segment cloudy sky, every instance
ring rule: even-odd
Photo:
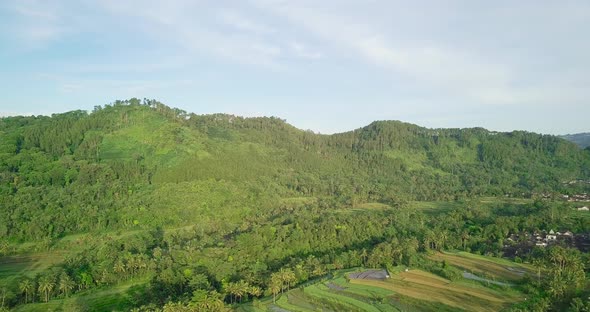
[[[284,118],[297,127],[327,133],[339,132],[364,126],[374,120],[395,119],[430,127],[481,127],[502,131],[517,129],[556,134],[590,131],[590,1],[502,1],[286,0],[130,0],[2,0],[0,4],[0,115],[27,114],[47,114],[95,106],[130,97],[153,98],[172,106],[196,113],[224,112],[247,116],[272,115]]]

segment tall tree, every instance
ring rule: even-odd
[[[55,284],[54,280],[52,276],[45,276],[39,280],[39,292],[44,294],[45,303],[46,302],[48,302],[50,298],[50,295],[53,290],[55,286]]]
[[[73,280],[65,272],[60,275],[60,278],[58,288],[65,297],[69,297],[69,294],[75,286],[75,284]]]
[[[28,299],[30,294],[33,292],[34,292],[34,284],[30,279],[26,278],[20,282],[19,285],[20,292],[25,294],[25,303],[28,303]]]

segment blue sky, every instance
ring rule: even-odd
[[[0,6],[0,115],[47,114],[77,109],[87,109],[119,99],[135,97],[156,99],[171,106],[197,113],[223,112],[247,116],[275,115],[298,127],[324,133],[333,133],[361,127],[375,120],[395,119],[430,127],[484,127],[492,130],[507,131],[516,129],[555,134],[590,131],[590,1],[512,1],[274,0],[209,1],[205,0],[95,0],[2,0]]]

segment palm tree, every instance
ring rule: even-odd
[[[60,281],[58,287],[59,289],[65,297],[69,297],[69,292],[74,288],[75,284],[73,280],[65,273],[63,273],[60,277]]]
[[[361,252],[360,256],[362,260],[362,266],[364,267],[366,266],[367,256],[368,258],[368,253],[366,249],[364,247]]]
[[[39,281],[39,292],[41,292],[45,294],[45,302],[48,302],[50,294],[55,286],[55,284],[52,278],[48,276],[46,276]]]
[[[234,291],[235,297],[239,298],[240,304],[241,302],[241,300],[244,295],[247,295],[249,287],[251,286],[245,281],[241,280],[237,283],[235,283],[235,287]]]
[[[1,299],[0,310],[4,310],[5,306],[5,303],[7,299],[10,300],[14,295],[14,293],[7,288],[6,287],[2,287],[1,289],[0,287],[0,295]]]
[[[274,277],[276,278],[271,278],[271,281],[269,285],[269,289],[272,293],[273,295],[273,303],[276,303],[276,295],[281,291],[282,285],[282,281],[278,278]]]
[[[226,309],[224,304],[219,295],[216,291],[212,291],[207,293],[204,298],[200,302],[196,304],[198,311],[228,311],[228,309]]]
[[[297,281],[296,277],[293,271],[289,268],[288,268],[283,271],[282,272],[282,277],[283,281],[287,284],[287,290],[289,291],[292,284],[293,283]]]
[[[532,263],[537,269],[538,284],[540,285],[541,271],[545,266],[545,263],[543,259],[541,258],[534,258],[532,262]]]
[[[19,284],[19,288],[21,292],[25,294],[25,303],[29,302],[28,301],[29,294],[33,291],[34,291],[34,286],[33,282],[29,279],[23,279]]]
[[[224,284],[223,287],[222,287],[225,293],[230,296],[230,304],[233,304],[234,300],[234,296],[236,289],[236,284],[232,282],[231,282]]]
[[[467,230],[463,230],[461,234],[462,245],[464,252],[466,249],[466,243],[469,238],[469,234]]]
[[[250,288],[249,286],[248,292],[251,296],[256,297],[258,297],[262,295],[262,291],[260,287],[256,286],[251,286]]]

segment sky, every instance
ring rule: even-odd
[[[155,99],[168,105],[199,114],[222,112],[245,116],[278,116],[299,128],[327,134],[355,129],[377,120],[400,120],[431,128],[483,127],[495,131],[523,130],[551,134],[590,132],[590,1],[508,0],[483,1],[307,0],[51,0],[1,0],[0,5],[0,116],[48,114],[78,109],[90,110],[95,106],[133,97]]]

